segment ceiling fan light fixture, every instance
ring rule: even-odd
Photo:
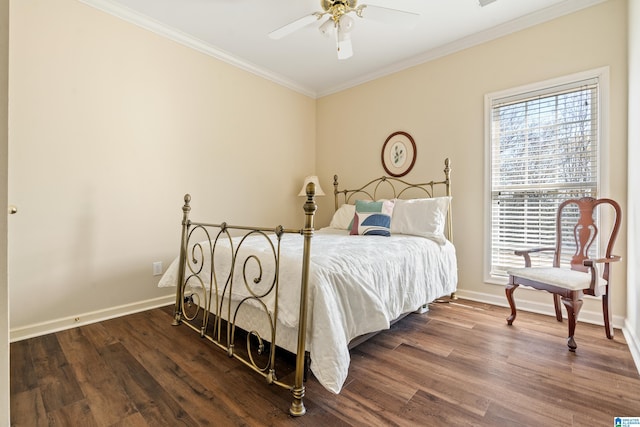
[[[338,27],[340,31],[341,32],[345,33],[349,32],[353,29],[354,25],[354,19],[351,17],[347,15],[342,15],[344,16],[341,16],[338,22]]]
[[[400,23],[406,27],[411,27],[419,17],[418,13],[387,7],[368,5],[364,4],[358,5],[358,0],[321,0],[321,10],[302,17],[268,34],[273,39],[279,39],[325,17],[328,17],[318,28],[322,35],[328,37],[335,37],[339,59],[347,59],[353,55],[353,49],[350,34],[355,24],[354,15],[360,18],[369,17],[375,20],[386,21],[393,20],[396,24]],[[477,0],[481,2],[489,2],[497,0]]]
[[[328,18],[321,26],[320,24],[319,30],[321,34],[327,37],[331,36],[335,30],[335,24],[333,20],[334,19]]]

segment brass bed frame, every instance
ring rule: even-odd
[[[372,180],[361,187],[353,190],[338,190],[338,176],[334,174],[334,205],[336,212],[341,204],[350,203],[354,203],[356,198],[366,196],[367,200],[377,200],[384,197],[392,199],[399,198],[413,191],[412,195],[420,196],[430,198],[436,197],[436,189],[443,185],[444,189],[443,196],[451,196],[451,172],[450,159],[446,158],[444,162],[445,166],[444,171],[445,179],[441,181],[433,181],[422,183],[413,184],[399,178],[384,176]],[[453,242],[452,213],[451,206],[449,206],[445,231],[446,236],[449,241]],[[340,203],[340,195],[342,195],[342,203]]]
[[[306,411],[303,400],[305,393],[304,381],[308,363],[305,345],[307,313],[307,297],[312,237],[314,233],[314,218],[317,207],[315,200],[315,184],[309,183],[306,188],[306,200],[303,206],[305,217],[304,227],[300,229],[286,229],[281,226],[273,228],[235,226],[224,223],[216,224],[192,221],[189,217],[191,209],[191,197],[188,193],[184,198],[180,252],[173,325],[185,324],[224,351],[264,377],[268,384],[273,384],[289,389],[294,397],[288,412],[294,416],[303,416]],[[278,319],[278,296],[281,238],[287,234],[299,234],[303,236],[303,246],[300,302],[298,324],[294,380],[292,385],[281,381],[276,376],[276,346],[269,343],[276,343]],[[354,190],[338,190],[338,177],[334,176],[334,193],[336,210],[342,195],[344,204],[363,196],[375,200],[384,187],[391,197],[398,198],[413,190],[418,190],[428,197],[434,197],[435,187],[444,186],[444,195],[451,196],[450,161],[445,159],[445,180],[416,184],[412,184],[398,178],[382,176]],[[240,307],[250,302],[261,309],[268,317],[270,334],[265,340],[256,330],[246,331],[246,352],[240,352],[235,346],[237,327],[236,322]],[[250,236],[264,237],[271,250],[269,262],[275,264],[274,277],[262,277],[263,260],[253,255],[243,260],[235,259],[242,244]],[[213,267],[213,261],[222,238],[230,242],[232,270],[224,277],[218,278]],[[211,284],[204,294],[204,301],[200,301],[200,295],[186,290],[189,280],[199,282],[205,290],[204,282]],[[244,286],[250,295],[239,302],[234,302],[230,296],[234,286]],[[258,266],[259,276],[247,280],[247,264],[250,260]],[[236,262],[242,262],[241,269],[244,283],[234,284],[234,269]],[[447,239],[452,240],[451,212],[449,208],[446,231]],[[208,259],[212,265],[211,271],[207,277],[202,277],[204,262]],[[254,292],[252,284],[267,283],[267,290],[263,292]],[[265,300],[268,295],[276,296],[273,306],[268,306]],[[255,355],[261,356],[264,364],[259,364]],[[252,342],[256,342],[257,348],[253,348]]]

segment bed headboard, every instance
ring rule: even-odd
[[[362,186],[355,189],[339,189],[338,176],[334,174],[334,194],[335,210],[338,210],[339,206],[346,203],[353,204],[356,199],[378,200],[380,198],[430,198],[442,196],[452,196],[451,187],[451,170],[450,159],[446,158],[444,162],[444,180],[432,180],[428,182],[418,183],[411,183],[396,177],[383,176],[372,180]],[[453,241],[452,218],[452,211],[450,205],[447,216],[446,235],[449,241]]]

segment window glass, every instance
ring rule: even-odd
[[[523,258],[514,254],[514,250],[537,247],[554,247],[555,243],[556,210],[560,203],[569,198],[598,197],[599,181],[600,119],[600,77],[596,75],[546,86],[542,84],[521,92],[516,90],[486,97],[486,104],[489,130],[487,147],[490,192],[488,207],[490,224],[487,236],[490,249],[485,275],[489,278],[507,278],[506,269],[523,266]],[[532,257],[534,264],[551,265],[553,255],[550,251]],[[567,263],[576,248],[564,247],[563,260]],[[572,227],[563,223],[563,233],[573,234]],[[567,214],[574,219],[579,214],[574,208]]]

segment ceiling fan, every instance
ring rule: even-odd
[[[288,24],[269,33],[269,37],[273,39],[280,39],[327,16],[329,17],[319,26],[320,33],[328,37],[335,35],[338,59],[348,59],[354,54],[351,42],[351,32],[355,22],[351,14],[361,18],[393,23],[401,23],[407,25],[415,24],[420,14],[413,12],[368,4],[358,5],[358,0],[321,0],[322,11],[318,11],[300,18]]]

